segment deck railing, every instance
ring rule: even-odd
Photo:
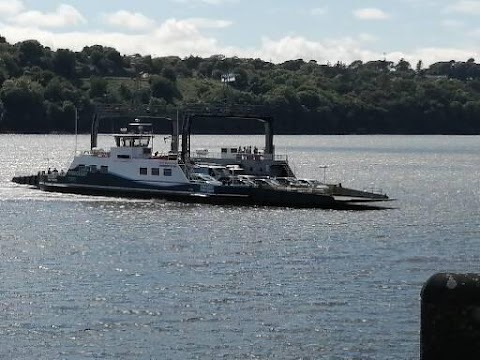
[[[208,153],[198,152],[193,151],[190,156],[193,158],[206,159],[221,159],[244,160],[248,160],[263,161],[261,160],[287,161],[288,159],[287,155],[258,154],[253,154],[235,153],[237,154],[214,152],[206,152]]]

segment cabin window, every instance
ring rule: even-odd
[[[151,154],[151,148],[143,148],[143,154]]]
[[[140,168],[140,175],[147,175],[147,168]]]
[[[151,175],[158,176],[159,176],[159,168],[151,168]]]
[[[100,171],[100,172],[104,174],[108,173],[108,166],[101,166]]]
[[[227,148],[221,148],[221,153],[227,153],[228,152]]]
[[[117,155],[117,158],[122,159],[129,159],[130,157],[130,155]]]
[[[85,165],[83,164],[79,164],[78,167],[79,170],[83,170],[85,167]]]
[[[94,173],[98,170],[97,169],[96,165],[90,165],[90,170],[89,168],[90,172]]]
[[[164,176],[172,176],[172,169],[167,168],[166,167],[163,171]]]

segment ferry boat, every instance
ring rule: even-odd
[[[76,155],[66,171],[49,170],[40,172],[35,175],[14,177],[12,181],[23,184],[30,184],[43,191],[105,196],[141,198],[161,198],[173,201],[216,204],[274,206],[307,208],[344,209],[360,210],[385,208],[371,203],[388,200],[388,196],[358,191],[355,197],[339,198],[331,186],[299,186],[292,180],[285,182],[280,179],[295,179],[286,158],[277,158],[273,153],[273,135],[267,131],[265,150],[259,151],[241,148],[240,151],[222,150],[220,157],[215,158],[205,150],[190,157],[190,135],[189,116],[183,123],[182,142],[182,152],[178,152],[179,137],[177,124],[172,134],[171,149],[168,153],[160,154],[152,150],[154,135],[151,123],[138,119],[130,123],[117,134],[113,134],[114,146],[106,150],[97,147],[97,128],[93,126],[90,150]]]

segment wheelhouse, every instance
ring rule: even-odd
[[[130,123],[127,128],[122,128],[120,134],[114,135],[115,141],[117,147],[149,147],[153,138],[152,123],[143,123],[139,122],[139,119],[136,119],[134,123]]]

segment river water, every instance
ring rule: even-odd
[[[361,212],[175,204],[159,200],[141,201],[45,193],[9,182],[12,176],[52,167],[65,168],[74,153],[76,140],[73,136],[0,135],[0,354],[0,358],[51,359],[397,359],[419,359],[420,295],[422,284],[435,272],[479,272],[480,208],[480,136],[279,136],[275,139],[277,153],[286,153],[298,177],[324,179],[352,187],[383,190],[396,199],[394,210]],[[222,145],[262,145],[263,137],[194,136],[193,148],[218,148]],[[78,148],[88,148],[89,136],[78,137]],[[157,137],[157,148],[166,148],[162,137]],[[101,136],[100,143],[107,148],[109,139]],[[325,175],[321,166],[328,165]]]

